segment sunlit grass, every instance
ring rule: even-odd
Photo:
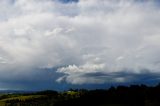
[[[44,95],[30,95],[28,96],[24,96],[12,97],[0,100],[0,102],[4,102],[8,100],[19,100],[23,101],[29,99],[33,99],[42,97]]]
[[[35,99],[43,97],[45,95],[30,95],[26,96],[16,95],[8,95],[8,98],[2,99],[0,101],[0,106],[5,106],[7,101],[16,100],[23,101],[31,99]]]

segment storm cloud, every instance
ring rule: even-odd
[[[53,81],[53,85],[56,83],[79,84],[103,84],[111,82],[114,83],[132,81],[142,77],[136,77],[139,76],[149,74],[156,74],[156,79],[160,77],[158,75],[160,72],[160,55],[159,57],[160,49],[160,15],[159,2],[155,0],[147,0],[145,1],[139,0],[67,0],[2,0],[0,2],[0,75],[1,79],[0,84],[3,83],[3,87],[7,83],[6,88],[10,83],[7,82],[15,82],[21,85],[23,81],[27,81],[31,83],[36,81],[43,84],[43,82],[47,83],[47,81]],[[120,74],[116,75],[113,73],[128,73],[126,74]],[[45,70],[48,69],[52,74],[48,75],[48,71]],[[47,76],[49,77],[46,82],[46,77],[41,76]],[[42,77],[35,77],[40,76]]]

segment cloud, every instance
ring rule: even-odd
[[[76,20],[79,20],[78,26],[85,26],[80,28],[81,31],[73,35],[77,35],[79,37],[75,40],[81,45],[81,57],[83,61],[82,63],[75,65],[74,64],[67,67],[59,68],[58,72],[66,74],[66,75],[57,81],[65,80],[69,83],[76,84],[93,83],[97,83],[118,82],[116,81],[125,82],[130,79],[123,76],[121,77],[111,77],[106,80],[106,78],[102,78],[90,77],[84,77],[85,74],[90,73],[94,73],[101,72],[105,74],[110,73],[119,72],[136,73],[141,74],[145,70],[149,70],[149,72],[155,73],[159,74],[159,66],[160,65],[156,64],[159,59],[158,53],[160,48],[159,47],[159,39],[155,37],[159,37],[159,33],[158,29],[160,25],[158,21],[159,13],[159,8],[156,7],[153,1],[143,2],[128,1],[124,0],[118,1],[105,1],[99,2],[95,0],[91,1],[80,1],[79,5],[81,8],[81,14],[78,16],[76,16]],[[94,69],[95,66],[104,65],[99,69]],[[85,68],[88,64],[90,68]],[[83,18],[83,22],[79,21]],[[133,82],[136,79],[132,79]],[[97,62],[94,60],[98,59]]]
[[[67,3],[59,2],[56,0],[1,0],[0,3],[1,9],[0,14],[0,76],[4,80],[15,80],[15,82],[19,80],[27,80],[31,79],[34,80],[35,74],[39,72],[34,69],[53,69],[54,75],[62,74],[64,75],[51,79],[60,82],[65,82],[73,84],[95,84],[100,84],[110,82],[118,82],[116,81],[124,82],[130,78],[123,76],[117,76],[113,77],[111,73],[122,73],[126,72],[132,74],[142,74],[145,69],[149,73],[159,73],[159,64],[160,58],[158,53],[160,52],[160,41],[159,36],[160,32],[159,30],[160,24],[159,20],[160,16],[160,10],[155,1],[146,1],[138,2],[134,0],[129,1],[127,0],[102,0],[100,3],[99,0],[81,0]],[[95,77],[96,73],[101,73],[111,75],[107,77]],[[134,81],[136,79],[132,78],[130,79]],[[47,76],[47,73],[43,74]]]

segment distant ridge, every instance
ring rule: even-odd
[[[36,91],[32,91],[20,90],[0,90],[0,94],[18,94],[31,93],[38,92]]]

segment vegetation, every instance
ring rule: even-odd
[[[33,93],[31,93],[25,94],[27,93],[21,94],[6,94],[0,95],[0,106],[83,106],[87,105],[92,106],[160,106],[160,85],[158,85],[154,87],[148,87],[144,85],[132,85],[129,87],[124,86],[112,87],[107,90],[98,90],[100,89],[94,90],[87,90],[83,89],[79,90],[71,90],[63,92],[49,91],[45,91]]]

